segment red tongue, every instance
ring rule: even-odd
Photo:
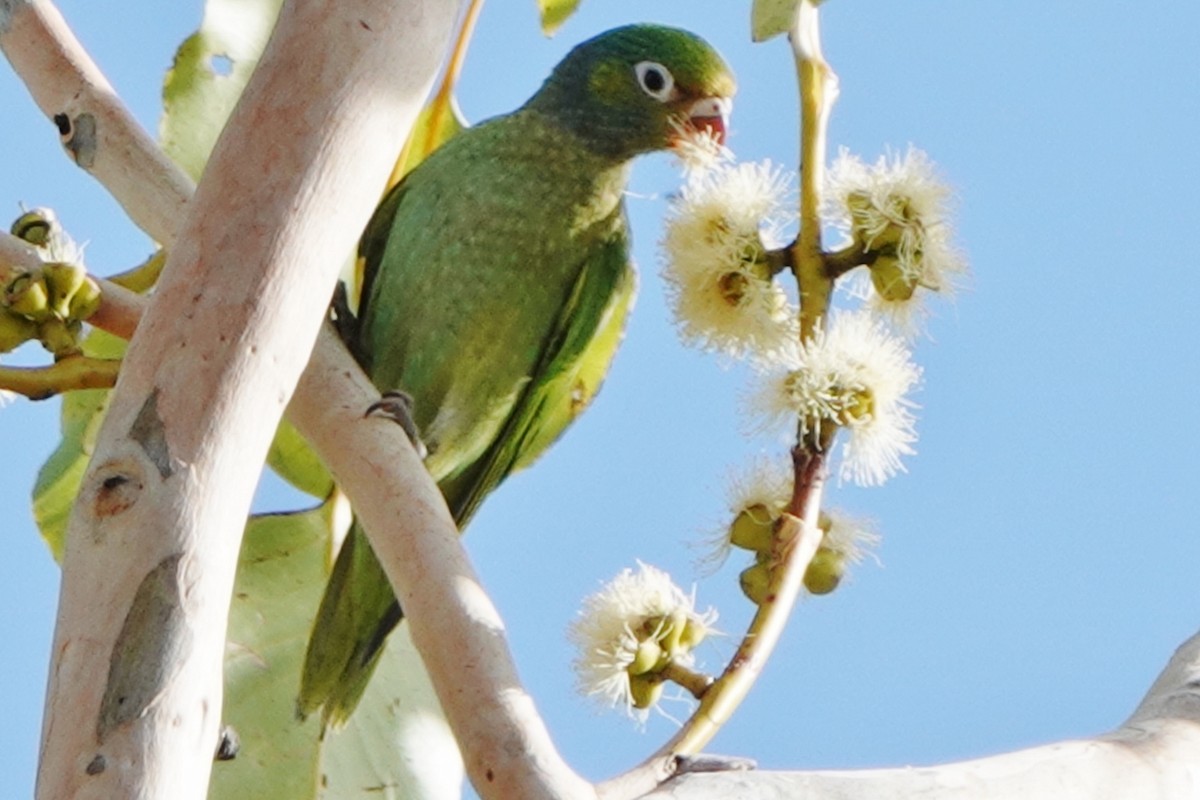
[[[726,138],[726,129],[724,116],[719,115],[711,116],[693,116],[688,119],[688,126],[700,133],[707,133],[714,137],[718,143],[724,145]]]

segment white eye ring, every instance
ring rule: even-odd
[[[674,98],[674,78],[669,69],[659,63],[651,61],[643,61],[635,65],[635,71],[640,88],[648,95],[659,102],[666,102]]]

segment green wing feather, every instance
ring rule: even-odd
[[[628,259],[628,245],[624,225],[616,226],[613,236],[586,259],[547,337],[533,374],[525,384],[494,443],[472,464],[439,485],[461,530],[485,496],[513,471],[528,465],[550,445],[595,396],[619,344],[636,291],[636,278]],[[403,616],[387,578],[358,523],[354,523],[338,555],[317,616],[304,667],[298,709],[304,716],[322,707],[325,724],[341,725],[349,718],[365,689],[386,637]],[[364,237],[362,250],[368,267],[363,279],[366,298],[382,246],[379,227],[373,220]],[[403,182],[383,201],[393,212],[403,193]],[[377,213],[376,220],[389,218]]]
[[[625,321],[636,292],[636,277],[628,261],[628,245],[623,232],[592,253],[562,307],[539,362],[493,445],[469,468],[455,477],[443,481],[440,487],[460,528],[464,528],[484,497],[511,473],[526,466],[542,454],[586,407],[598,391],[622,337]]]

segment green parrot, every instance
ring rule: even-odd
[[[669,148],[689,131],[708,131],[722,141],[735,80],[714,48],[690,32],[655,25],[632,25],[608,31],[575,47],[557,66],[538,92],[518,110],[469,128],[437,149],[383,198],[359,244],[365,277],[352,349],[380,391],[405,393],[411,400],[412,418],[428,450],[425,461],[461,530],[487,494],[515,470],[527,466],[552,443],[595,395],[619,343],[636,288],[623,198],[631,160],[639,154]],[[304,666],[298,709],[304,716],[322,707],[325,724],[344,724],[360,699],[386,638],[403,614],[363,531],[354,524],[340,550],[317,615]]]

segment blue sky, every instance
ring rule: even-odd
[[[941,304],[916,354],[925,371],[917,458],[879,490],[834,489],[831,503],[879,521],[881,566],[868,562],[834,595],[804,602],[762,680],[710,750],[755,757],[766,767],[831,768],[929,763],[971,757],[1107,730],[1129,714],[1172,651],[1200,622],[1200,555],[1195,512],[1200,443],[1197,255],[1189,238],[1200,225],[1200,53],[1194,44],[1200,9],[1185,0],[975,3],[832,0],[822,10],[825,51],[842,79],[830,140],[872,160],[887,147],[926,149],[957,191],[959,241],[970,257],[974,276],[954,304]],[[670,734],[672,722],[653,716],[643,733],[618,714],[600,714],[574,694],[564,631],[584,595],[637,559],[665,568],[722,612],[720,628],[736,635],[751,611],[737,590],[737,558],[714,576],[697,575],[693,543],[722,518],[724,476],[771,445],[739,434],[739,402],[747,375],[680,346],[665,308],[656,247],[666,198],[679,184],[672,161],[650,156],[635,168],[629,201],[643,286],[625,344],[597,404],[546,457],[491,497],[471,528],[467,545],[509,626],[520,669],[566,758],[588,777],[606,777],[636,762]],[[464,76],[460,102],[469,120],[500,113],[522,103],[571,44],[613,25],[646,19],[691,27],[721,48],[740,77],[730,143],[741,158],[796,166],[796,99],[790,55],[783,41],[751,45],[745,2],[584,0],[582,12],[549,41],[538,32],[532,2],[486,6]],[[16,403],[0,411],[6,456],[0,488],[6,557],[0,561],[0,639],[3,648],[0,765],[15,798],[31,791],[59,573],[33,529],[27,498],[35,471],[54,443],[57,403]],[[51,205],[87,247],[88,261],[102,275],[131,266],[151,247],[104,191],[60,154],[56,134],[6,67],[0,67],[0,207]],[[61,9],[144,125],[156,127],[162,75],[177,44],[200,22],[200,4],[126,3],[123,10],[72,0]],[[700,655],[715,669],[734,641],[716,639]],[[283,502],[265,491],[264,508]]]

